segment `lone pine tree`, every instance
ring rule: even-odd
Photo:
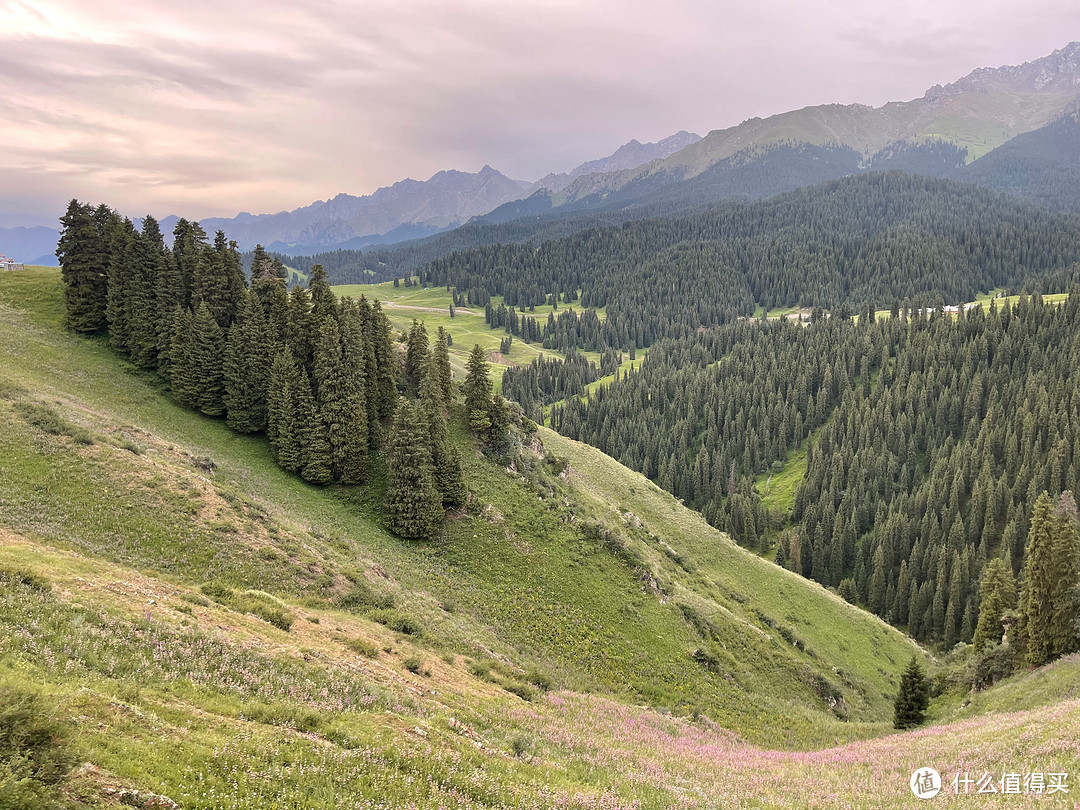
[[[924,720],[929,701],[929,690],[923,670],[916,656],[913,656],[902,675],[900,686],[894,705],[894,728],[899,729],[907,729],[921,724]]]

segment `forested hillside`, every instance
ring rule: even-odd
[[[1080,490],[1080,396],[1075,373],[1080,366],[1080,287],[1061,306],[1023,297],[1013,306],[974,308],[955,317],[894,312],[891,317],[829,318],[810,324],[744,322],[655,346],[639,368],[582,401],[574,397],[552,412],[553,424],[565,435],[593,444],[700,509],[709,521],[753,548],[779,535],[777,562],[840,591],[923,641],[972,642],[979,624],[979,583],[989,560],[1003,559],[1009,578],[1022,575],[1039,494]],[[803,471],[791,502],[767,509],[755,485],[771,472],[784,471],[786,462]],[[1076,548],[1055,556],[1063,582],[1076,584]],[[1004,604],[987,620],[990,638],[1001,638]],[[1063,647],[1076,648],[1077,630],[1072,627]]]
[[[571,301],[579,294],[582,306],[606,309],[606,319],[578,345],[588,349],[644,347],[662,338],[682,336],[753,313],[756,304],[768,309],[795,305],[837,307],[871,301],[887,306],[893,301],[956,302],[970,300],[984,290],[1021,284],[1024,279],[1080,261],[1080,231],[1072,218],[1048,213],[995,193],[954,182],[889,173],[850,177],[754,204],[730,205],[691,216],[651,219],[610,228],[594,229],[539,245],[498,245],[452,254],[421,270],[421,282],[452,287],[471,302],[484,303],[485,296],[503,294],[506,305],[525,308],[547,302],[549,294]]]
[[[72,201],[66,214],[58,252],[65,281],[66,325],[82,333],[108,332],[111,344],[137,367],[159,371],[179,404],[212,416],[222,416],[237,433],[266,434],[278,465],[313,484],[365,484],[372,452],[384,450],[392,481],[387,494],[391,528],[404,537],[431,537],[438,531],[445,507],[462,506],[465,495],[461,461],[448,439],[447,418],[452,400],[448,337],[441,329],[433,348],[422,325],[413,328],[402,362],[379,302],[336,298],[320,265],[312,269],[309,287],[286,288],[279,264],[257,250],[249,287],[237,248],[220,230],[211,246],[198,223],[179,220],[171,249],[166,247],[156,221],[147,216],[141,232],[106,206],[93,207]],[[489,415],[489,443],[500,445],[510,427],[510,412],[489,390],[471,405]]]

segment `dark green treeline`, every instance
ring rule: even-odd
[[[279,265],[257,249],[249,284],[236,246],[219,231],[211,244],[199,224],[179,219],[169,248],[155,219],[146,216],[141,230],[103,205],[93,209],[73,199],[65,215],[59,251],[64,279],[68,326],[84,333],[107,329],[112,344],[138,367],[157,370],[168,380],[177,402],[208,415],[224,417],[231,428],[242,433],[266,433],[278,465],[314,484],[362,484],[367,479],[371,451],[388,444],[392,477],[388,498],[391,529],[405,537],[431,537],[441,523],[444,506],[461,506],[465,493],[460,462],[448,439],[446,420],[453,400],[445,333],[432,351],[424,334],[409,340],[409,372],[404,375],[388,322],[378,302],[336,298],[320,265],[313,267],[308,288],[287,289]],[[433,484],[416,494],[395,488],[396,475],[428,476]]]
[[[1080,261],[1080,230],[1074,217],[1055,214],[971,185],[893,172],[849,177],[751,204],[727,204],[700,213],[642,220],[616,227],[592,228],[538,244],[496,244],[458,252],[436,260],[419,271],[421,283],[452,288],[457,302],[488,305],[492,296],[502,295],[507,312],[488,312],[488,322],[501,327],[505,318],[514,335],[535,337],[534,319],[521,313],[541,304],[578,301],[586,312],[566,320],[558,337],[556,318],[549,318],[540,335],[545,346],[562,350],[570,346],[591,351],[641,349],[662,339],[690,336],[699,328],[725,324],[751,314],[759,304],[767,309],[795,305],[836,309],[874,300],[884,307],[894,302],[955,303],[974,299],[979,292],[999,287],[1019,288],[1028,281]],[[606,307],[604,320],[591,310]]]

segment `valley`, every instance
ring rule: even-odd
[[[65,710],[65,736],[89,762],[65,790],[102,800],[121,787],[164,794],[186,807],[327,806],[365,797],[382,806],[443,801],[454,806],[667,806],[678,799],[708,806],[763,796],[860,803],[907,796],[906,773],[925,762],[947,769],[975,741],[994,763],[1008,757],[1015,728],[1038,729],[1040,755],[1025,767],[1075,767],[1075,698],[1077,662],[1061,661],[1053,676],[1019,676],[1036,687],[999,685],[1008,714],[993,710],[993,689],[964,724],[855,744],[851,740],[885,735],[894,679],[914,648],[902,635],[822,589],[739,548],[653,484],[596,451],[541,428],[544,456],[519,455],[516,473],[467,456],[468,477],[486,509],[452,519],[434,543],[401,542],[384,531],[377,501],[302,484],[273,465],[264,441],[233,435],[222,423],[174,406],[148,375],[136,371],[101,342],[62,333],[59,275],[32,269],[0,283],[3,417],[2,568],[5,624],[3,683]],[[27,403],[52,412],[57,430],[26,421]],[[936,722],[951,723],[954,697],[935,707]],[[209,475],[192,464],[208,454],[215,464]]]

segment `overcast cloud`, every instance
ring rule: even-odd
[[[240,0],[191,0],[182,4],[0,0],[0,225],[53,224],[68,198],[103,201],[131,215],[178,213],[195,217],[288,209],[342,192],[362,195],[406,177],[425,179],[440,169],[479,170],[486,162],[514,178],[530,180],[609,153],[628,139],[655,140],[683,129],[704,133],[754,117],[827,102],[879,104],[921,96],[929,86],[955,80],[975,67],[1022,63],[1080,38],[1080,5],[1071,0],[879,3],[874,0],[720,0],[500,0],[319,2],[296,0],[288,5]]]

